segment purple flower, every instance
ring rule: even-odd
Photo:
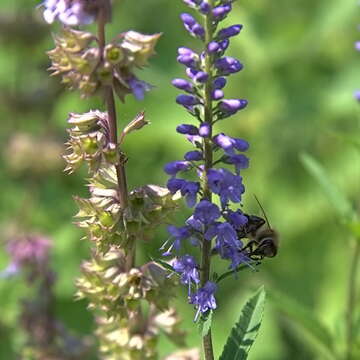
[[[177,78],[172,81],[173,86],[181,90],[188,91],[186,92],[192,93],[194,89],[192,84],[188,81],[184,79],[178,78]]]
[[[212,169],[208,170],[207,174],[209,186],[212,192],[219,195],[222,207],[225,209],[229,201],[236,203],[241,202],[241,195],[245,191],[244,187],[242,183],[242,177],[237,175],[232,174],[231,172],[225,169],[221,168],[222,169]]]
[[[180,190],[182,196],[185,197],[187,204],[189,207],[193,207],[196,203],[197,193],[198,193],[200,189],[200,185],[198,182],[194,182],[183,180],[184,179],[170,178],[167,183],[167,187],[172,194],[173,194]]]
[[[239,209],[235,211],[229,210],[227,212],[224,216],[228,222],[232,225],[234,229],[239,230],[243,228],[248,222],[248,218],[243,214],[243,212]]]
[[[225,86],[227,81],[225,77],[217,77],[213,82],[213,88],[216,89],[223,89]]]
[[[355,49],[358,51],[360,51],[360,41],[356,41],[358,42],[355,42]]]
[[[241,154],[234,154],[236,155],[231,155],[227,157],[224,161],[226,163],[235,165],[236,173],[238,176],[239,174],[241,169],[245,169],[249,167],[249,160],[245,155]]]
[[[218,206],[214,204],[207,200],[201,200],[197,205],[195,208],[194,215],[194,219],[201,221],[204,225],[209,225],[221,216],[220,210],[219,210]]]
[[[215,66],[219,72],[219,75],[227,75],[238,72],[239,71],[243,69],[243,65],[236,59],[231,57],[226,56],[217,60],[215,63]]]
[[[354,98],[358,101],[360,102],[360,90],[358,90],[354,92]]]
[[[214,19],[218,20],[216,21],[222,20],[225,18],[228,13],[232,10],[232,6],[230,2],[229,4],[220,5],[220,6],[213,8],[212,12],[213,14]]]
[[[211,9],[210,5],[207,1],[203,1],[201,4],[199,9],[201,13],[206,14],[208,14],[209,13]]]
[[[219,108],[222,113],[222,117],[227,117],[234,114],[238,111],[243,109],[248,105],[248,101],[243,99],[226,99],[228,100],[224,100],[219,103]]]
[[[206,122],[202,122],[199,128],[199,135],[202,137],[208,137],[210,136],[211,128],[210,124]]]
[[[219,100],[223,98],[224,97],[224,93],[223,91],[219,89],[216,89],[212,91],[212,99],[215,100]]]
[[[211,309],[213,310],[217,308],[216,301],[214,295],[214,294],[217,289],[217,287],[215,283],[209,281],[194,294],[190,297],[190,304],[194,304],[197,309],[197,311],[194,319],[195,323],[198,319],[200,314],[206,312]]]
[[[241,24],[237,25],[233,25],[229,27],[222,29],[218,32],[218,38],[222,40],[238,35],[243,27],[243,25],[239,25]]]
[[[196,82],[201,83],[205,83],[208,79],[209,75],[205,72],[201,71],[199,71],[193,76],[193,80]]]
[[[45,8],[43,15],[46,22],[53,23],[55,19],[59,20],[64,24],[69,26],[86,25],[92,23],[96,19],[100,4],[99,6],[95,1],[90,5],[88,1],[84,0],[45,0],[42,4]]]
[[[185,161],[174,161],[165,165],[164,170],[168,175],[175,176],[178,172],[188,170],[191,166],[191,164],[189,162]]]
[[[212,41],[208,44],[207,49],[210,54],[215,53],[220,49],[220,47],[219,43],[215,41]]]
[[[168,249],[161,255],[166,256],[172,255],[171,254],[172,249],[179,251],[180,249],[182,240],[188,238],[192,235],[188,226],[181,227],[177,227],[172,225],[169,225],[167,229],[171,236],[162,246],[160,249],[163,251],[170,240],[174,239],[172,243]]]
[[[247,255],[242,252],[241,253],[241,248],[242,247],[238,248],[225,247],[223,250],[221,258],[222,257],[223,259],[227,259],[231,261],[231,263],[229,267],[229,269],[234,270],[238,268],[240,264],[248,264],[250,267],[249,263],[251,260]]]
[[[225,222],[218,225],[216,230],[217,234],[216,239],[216,246],[220,253],[221,254],[223,248],[228,247],[234,248],[238,248],[242,244],[241,243],[238,239],[238,238],[237,234],[235,230],[228,222]]]
[[[201,39],[204,37],[205,31],[203,27],[194,19],[194,17],[187,13],[184,13],[180,15],[180,17],[186,30],[193,36],[198,37]]]
[[[196,126],[189,124],[182,124],[178,126],[177,125],[176,131],[181,134],[192,135],[198,135],[199,131],[199,130]]]
[[[48,261],[49,252],[51,244],[49,239],[45,237],[36,235],[31,235],[12,239],[8,244],[7,250],[12,259],[15,264],[20,267],[30,264],[35,264],[39,265],[43,264]]]
[[[187,284],[188,286],[188,293],[190,297],[191,288],[191,283],[197,284],[200,282],[198,268],[198,266],[194,257],[190,255],[185,255],[179,258],[178,258],[174,261],[172,265],[175,271],[181,275],[180,279],[183,284]]]
[[[190,68],[196,68],[198,67],[199,57],[197,53],[190,49],[185,47],[180,47],[178,50],[178,54],[177,60],[179,63],[184,65]]]
[[[226,153],[230,155],[234,155],[235,153],[234,149],[235,149],[242,152],[248,150],[249,146],[248,142],[242,139],[229,137],[223,133],[220,133],[213,138],[214,143],[223,149]]]
[[[186,107],[190,107],[196,105],[200,103],[200,100],[195,96],[182,94],[177,96],[176,101],[177,103]]]
[[[203,159],[203,155],[202,152],[196,150],[194,151],[190,151],[185,154],[184,158],[188,161],[199,161]]]
[[[133,77],[128,80],[128,85],[129,85],[131,89],[133,94],[137,100],[143,100],[144,98],[145,92],[150,91],[153,86],[143,81],[136,78],[137,77]]]

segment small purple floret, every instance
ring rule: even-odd
[[[176,97],[176,102],[181,105],[186,106],[192,106],[196,105],[200,103],[200,100],[195,96],[191,95],[181,94]]]
[[[174,161],[169,163],[164,166],[164,170],[168,175],[175,176],[178,172],[188,170],[191,166],[191,164],[189,162],[185,161]]]
[[[197,205],[194,212],[194,219],[201,221],[202,223],[206,225],[210,224],[220,217],[221,215],[220,211],[217,205],[214,204],[207,200],[201,200]]]
[[[244,26],[239,24],[237,25],[233,25],[229,27],[222,29],[218,32],[218,38],[222,40],[227,39],[230,37],[232,37],[238,35],[243,27]]]
[[[230,57],[226,56],[217,60],[215,63],[215,67],[217,68],[221,75],[227,75],[238,72],[239,71],[243,69],[243,64],[240,63],[237,59]]]
[[[219,104],[219,108],[223,115],[228,116],[232,115],[239,111],[243,109],[248,105],[248,101],[244,99],[228,99],[221,101]]]
[[[197,309],[197,311],[194,319],[195,323],[198,319],[201,313],[205,313],[209,310],[213,310],[217,308],[216,301],[214,295],[214,294],[217,289],[217,287],[215,283],[209,281],[194,294],[191,296],[190,300],[190,304],[194,304]]]
[[[182,283],[188,285],[188,293],[190,297],[191,290],[191,283],[197,284],[200,282],[198,266],[194,257],[190,255],[185,255],[179,258],[174,261],[172,265],[175,271],[181,275],[180,280]]]

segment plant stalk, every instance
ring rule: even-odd
[[[117,119],[114,95],[112,85],[107,85],[104,89],[104,96],[108,115],[109,133],[110,141],[118,147],[117,126]],[[128,206],[128,192],[126,174],[124,162],[121,159],[120,162],[115,166],[116,170],[118,186],[118,195],[121,208],[124,209]],[[100,55],[102,54],[106,44],[105,33],[105,26],[106,22],[105,15],[105,7],[99,12],[98,25],[98,38]],[[126,270],[130,270],[135,265],[135,246],[133,241],[126,257]]]
[[[349,275],[348,292],[347,308],[346,319],[346,325],[347,327],[346,332],[347,344],[346,355],[345,360],[353,360],[352,354],[352,350],[354,342],[354,312],[356,307],[357,295],[357,277],[358,269],[360,258],[360,243],[359,239],[355,239],[354,249],[352,249],[353,255],[351,262]]]
[[[204,148],[204,154],[205,164],[203,179],[203,198],[209,201],[212,201],[212,194],[209,188],[207,176],[207,171],[212,167],[213,159],[213,152],[211,143],[209,139],[212,137],[213,111],[212,106],[212,98],[211,94],[212,90],[212,59],[210,54],[206,53],[205,58],[205,71],[209,76],[209,78],[205,85],[204,108],[204,121],[210,124],[210,134],[209,138],[204,138],[203,144]],[[211,241],[204,239],[202,243],[202,248],[201,267],[202,271],[201,276],[201,286],[204,286],[206,282],[210,279],[211,251]],[[214,360],[214,357],[212,341],[211,329],[209,329],[208,333],[202,338],[205,360]],[[212,41],[213,36],[212,17],[211,10],[205,17],[205,45]],[[213,4],[213,0],[209,0],[209,4],[212,8]]]

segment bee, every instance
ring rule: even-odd
[[[241,251],[246,252],[250,259],[255,260],[261,260],[266,257],[272,258],[276,256],[278,252],[279,238],[277,232],[271,228],[269,221],[264,210],[256,196],[254,195],[257,202],[263,214],[265,219],[254,215],[250,215],[244,214],[248,217],[248,222],[238,233],[239,238],[247,237],[249,241],[246,245]],[[265,223],[267,226],[264,228]]]

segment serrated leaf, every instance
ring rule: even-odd
[[[357,216],[356,215],[351,203],[339,190],[331,181],[328,175],[325,170],[319,162],[309,155],[304,153],[305,154],[301,154],[300,158],[303,164],[310,174],[311,174],[321,187],[336,210],[345,223],[353,219]]]
[[[201,330],[202,337],[205,337],[208,333],[210,329],[212,324],[213,313],[212,309],[208,314],[206,319],[202,324],[202,332]]]
[[[263,285],[247,302],[243,308],[238,322],[231,331],[219,360],[243,360],[247,359],[250,350],[257,336],[261,323],[263,315],[265,299],[265,291]]]
[[[295,324],[301,328],[302,332],[305,332],[308,337],[312,340],[311,343],[329,359],[338,359],[334,354],[334,349],[333,345],[337,341],[333,337],[329,329],[308,309],[286,295],[272,290],[270,294],[270,299],[272,300],[272,304],[281,312],[289,317]]]

